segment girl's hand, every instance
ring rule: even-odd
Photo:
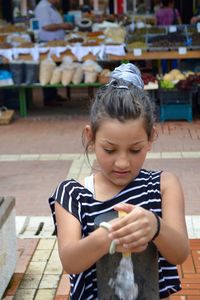
[[[114,209],[118,211],[123,211],[127,213],[123,218],[119,218],[112,223],[112,227],[110,229],[109,237],[116,241],[117,247],[117,251],[121,252],[125,252],[129,251],[134,252],[141,252],[146,249],[148,244],[152,239],[157,229],[157,222],[155,217],[153,213],[149,211],[138,206],[122,203],[115,206]]]

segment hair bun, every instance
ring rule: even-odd
[[[114,79],[122,79],[131,83],[141,89],[145,88],[144,87],[144,84],[142,79],[140,70],[133,64],[131,63],[124,64],[126,63],[123,64],[116,68],[114,70],[111,74],[111,77]]]

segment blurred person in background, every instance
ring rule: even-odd
[[[64,40],[65,36],[65,30],[69,30],[73,29],[73,25],[69,23],[64,22],[61,14],[59,11],[61,4],[61,0],[41,0],[37,5],[35,9],[35,16],[39,21],[40,29],[38,35],[39,42],[45,42],[57,40]],[[44,105],[49,106],[58,106],[59,102],[66,101],[66,99],[59,95],[56,88],[43,88]]]
[[[199,15],[193,16],[191,19],[191,24],[194,24],[200,22],[200,13]]]
[[[174,7],[174,1],[172,0],[162,0],[162,7],[161,7],[157,10],[155,14],[156,20],[156,25],[165,25],[167,26],[176,24],[180,24],[182,23],[180,14],[178,10]]]
[[[190,22],[191,24],[195,24],[199,22],[200,22],[200,5],[198,5],[193,17],[191,18]]]
[[[159,0],[154,0],[153,3],[153,11],[155,14],[158,10],[159,9],[162,7],[161,1]]]
[[[180,24],[182,23],[180,14],[178,10],[174,7],[174,1],[172,0],[162,0],[161,3],[161,7],[157,10],[155,14],[156,20],[156,25],[168,26],[173,25]],[[168,68],[168,61],[165,59],[164,58],[161,62],[162,66],[162,71],[164,75],[167,72]],[[171,62],[172,64],[172,68],[177,68],[178,64],[177,60],[175,59],[174,58]]]

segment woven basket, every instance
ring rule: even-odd
[[[14,110],[9,110],[5,107],[0,107],[0,125],[6,125],[10,123],[14,115]]]

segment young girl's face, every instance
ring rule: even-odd
[[[150,150],[152,142],[148,140],[147,134],[145,130],[142,118],[135,120],[129,120],[123,123],[115,119],[103,121],[98,130],[95,138],[94,145],[94,149],[98,163],[101,169],[101,173],[103,177],[110,181],[117,186],[124,187],[135,178],[138,174],[143,164],[146,157],[147,152]]]

